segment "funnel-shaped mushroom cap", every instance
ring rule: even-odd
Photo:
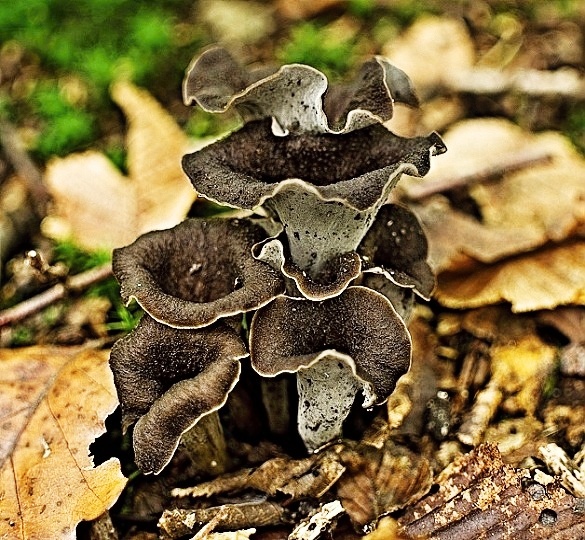
[[[365,262],[365,271],[381,274],[398,286],[412,289],[424,299],[429,299],[435,284],[434,274],[427,261],[428,251],[428,244],[425,234],[417,217],[406,207],[396,204],[390,204],[382,207],[377,215],[374,223],[360,244],[358,251]]]
[[[362,266],[360,256],[353,251],[342,254],[325,263],[317,279],[313,279],[308,274],[293,263],[286,247],[287,243],[284,238],[271,238],[254,246],[254,254],[256,258],[269,264],[274,268],[280,270],[284,276],[293,281],[298,291],[303,296],[311,300],[323,300],[337,296],[347,288],[352,280],[356,279],[360,275]]]
[[[402,174],[423,175],[429,171],[431,155],[443,153],[446,149],[436,132],[426,137],[404,138],[394,135],[379,124],[341,135],[300,133],[283,138],[274,136],[267,121],[249,123],[223,140],[183,158],[183,167],[198,192],[208,198],[238,208],[253,209],[261,205],[284,225],[293,262],[315,277],[326,262],[343,253],[355,250],[372,222],[375,215]]]
[[[238,380],[240,371],[240,359],[248,355],[245,345],[237,334],[225,324],[220,323],[198,330],[175,329],[159,323],[145,314],[138,326],[127,336],[117,341],[111,351],[110,362],[122,410],[122,422],[124,431],[138,419],[134,432],[135,462],[144,473],[158,473],[165,467],[175,452],[182,434],[186,432],[204,416],[220,408],[225,402],[230,391]]]
[[[133,298],[155,319],[167,325],[179,328],[196,328],[208,325],[224,317],[255,309],[265,304],[285,290],[282,277],[268,265],[255,259],[251,252],[251,246],[267,237],[263,229],[247,220],[208,219],[190,219],[171,229],[146,233],[129,246],[114,250],[113,265],[114,273],[121,285],[121,295],[126,302]]]
[[[354,79],[346,85],[333,85],[329,88],[326,76],[312,67],[300,64],[285,65],[277,71],[269,68],[250,70],[240,66],[225,49],[214,47],[193,60],[187,71],[183,87],[183,97],[187,105],[196,103],[209,112],[224,112],[234,107],[246,121],[271,117],[274,135],[305,132],[328,133],[344,133],[389,120],[392,116],[395,101],[416,105],[417,99],[411,82],[404,72],[390,64],[386,59],[378,56],[364,63]]]
[[[280,297],[258,311],[253,318],[250,335],[250,348],[252,367],[263,376],[275,376],[284,372],[296,372],[303,367],[311,366],[326,357],[333,357],[349,365],[364,388],[366,399],[364,406],[383,403],[394,389],[397,379],[409,369],[411,350],[410,336],[403,322],[387,299],[383,295],[364,287],[354,286],[347,289],[337,297],[319,302],[287,297]]]

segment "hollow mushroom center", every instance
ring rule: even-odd
[[[387,130],[379,125],[340,135],[303,133],[280,137],[273,135],[267,122],[254,122],[222,142],[224,149],[225,166],[233,172],[253,177],[258,181],[270,184],[291,178],[302,179],[316,186],[327,186],[352,179],[372,171],[394,164],[404,159],[404,151],[399,138],[389,139]]]
[[[209,241],[202,232],[194,229],[191,236],[172,241],[174,245],[162,246],[158,253],[150,253],[148,259],[142,263],[157,279],[159,285],[163,292],[177,298],[187,301],[199,303],[211,302],[223,297],[229,292],[240,288],[243,284],[242,272],[235,262],[241,258],[240,254],[231,253],[225,246],[219,248],[213,240]]]

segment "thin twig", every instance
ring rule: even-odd
[[[112,276],[112,270],[111,263],[107,263],[101,266],[96,267],[71,277],[64,282],[55,285],[49,289],[12,307],[0,312],[0,328],[9,324],[18,322],[31,315],[66,297],[70,293],[77,293],[82,291],[90,286]]]
[[[509,173],[545,163],[550,162],[553,157],[550,153],[543,150],[530,150],[507,156],[503,156],[500,162],[495,165],[469,173],[457,176],[441,177],[409,187],[406,196],[413,201],[418,201],[435,194],[444,192],[495,179],[500,177],[504,174]]]

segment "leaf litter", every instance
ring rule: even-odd
[[[278,444],[263,453],[265,440],[244,451],[245,444],[232,440],[230,452],[237,457],[230,473],[210,479],[184,477],[180,455],[165,480],[158,515],[165,508],[159,531],[171,538],[283,538],[313,523],[323,524],[322,534],[351,539],[371,530],[367,538],[487,538],[490,533],[506,538],[578,538],[584,536],[585,510],[581,490],[585,460],[585,395],[582,364],[582,305],[585,299],[583,158],[557,133],[534,134],[502,119],[481,119],[452,124],[445,137],[450,151],[434,164],[428,180],[423,185],[403,181],[401,197],[420,217],[430,236],[431,259],[440,276],[434,302],[418,311],[410,326],[415,345],[412,371],[399,381],[397,389],[358,444],[347,439],[310,457],[290,457]],[[139,231],[182,220],[192,199],[182,205],[160,204],[160,213],[152,204],[160,194],[134,199],[142,190],[131,185],[143,177],[156,184],[154,163],[143,145],[164,142],[151,131],[159,129],[154,109],[139,109],[152,98],[124,85],[114,90],[129,118],[129,177],[125,177],[98,153],[73,156],[70,163],[54,162],[55,168],[73,166],[65,172],[81,179],[94,174],[105,191],[88,182],[90,195],[81,195],[70,217],[64,209],[72,203],[57,191],[63,179],[56,180],[54,218],[65,224],[64,231],[88,247],[121,245],[133,240]],[[391,126],[414,132],[451,124],[466,115],[464,94],[481,93],[481,75],[493,86],[494,73],[478,68],[508,66],[506,92],[520,91],[518,74],[529,53],[516,30],[501,34],[495,43],[474,48],[463,25],[453,21],[424,28],[422,19],[407,38],[442,39],[442,47],[424,46],[425,51],[441,50],[452,59],[452,71],[404,66],[429,97],[421,112],[394,119]],[[112,505],[125,483],[116,466],[104,472],[106,496],[71,515],[67,533],[47,532],[33,520],[28,526],[43,529],[43,537],[67,538],[78,519],[92,519]],[[42,462],[66,455],[40,426],[34,442],[36,462],[26,473],[43,472]],[[158,148],[157,166],[184,152],[185,137],[160,120],[174,147]],[[91,433],[78,448],[79,456],[87,456],[89,443],[103,430],[103,414],[78,421]],[[59,348],[57,365],[80,362],[87,354]],[[119,197],[118,211],[110,229],[103,220],[113,216],[96,202]],[[162,190],[182,183],[169,161]],[[408,62],[431,59],[414,41],[404,45],[416,54]],[[71,475],[79,474],[80,467],[61,464],[59,470]],[[23,493],[24,507],[37,507],[33,494]],[[44,511],[57,527],[59,512],[49,507]],[[442,116],[431,114],[439,102],[450,107]],[[132,538],[156,534],[130,530],[125,537]],[[153,122],[139,136],[131,133],[148,120]],[[142,483],[136,482],[138,495],[150,502]],[[400,41],[385,51],[399,58]],[[0,505],[15,501],[2,490]],[[70,384],[78,386],[81,378],[77,371]],[[28,382],[17,383],[23,396]],[[37,349],[20,351],[38,357]],[[462,37],[450,44],[449,34]],[[468,18],[477,28],[481,19]],[[13,396],[3,387],[0,396]],[[44,348],[41,357],[53,358]],[[109,400],[108,413],[116,406]]]
[[[113,458],[96,467],[89,453],[89,445],[105,431],[105,419],[118,406],[112,376],[107,366],[107,352],[86,347],[80,348],[39,347],[0,350],[0,415],[2,419],[0,445],[0,535],[6,538],[76,538],[75,528],[80,521],[96,519],[113,505],[126,485],[126,478],[122,475],[119,461]]]

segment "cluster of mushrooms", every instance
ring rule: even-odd
[[[191,218],[168,230],[148,232],[129,246],[114,250],[113,265],[125,302],[135,299],[146,312],[137,327],[113,346],[110,363],[120,400],[124,430],[135,423],[133,438],[136,463],[144,473],[158,473],[169,463],[182,437],[202,419],[222,407],[239,378],[244,360],[263,378],[273,378],[285,373],[296,373],[298,396],[297,428],[307,448],[313,451],[341,435],[342,424],[360,390],[366,409],[385,402],[410,364],[411,342],[405,323],[416,295],[428,299],[435,281],[427,261],[427,242],[417,218],[404,206],[387,203],[390,193],[403,173],[422,177],[429,169],[431,156],[446,151],[438,134],[405,139],[387,130],[382,123],[392,118],[394,102],[417,105],[410,79],[381,56],[365,62],[350,84],[329,86],[324,74],[308,65],[292,64],[277,69],[241,67],[223,48],[211,48],[191,63],[184,84],[184,100],[213,113],[236,109],[243,119],[243,126],[225,138],[183,158],[183,167],[200,197],[242,211],[237,217]],[[242,313],[252,317],[248,335],[242,328]]]

